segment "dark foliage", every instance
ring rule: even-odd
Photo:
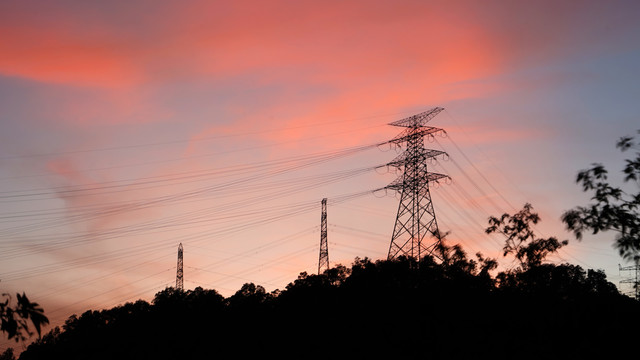
[[[272,356],[288,358],[489,358],[542,358],[612,356],[637,334],[635,330],[640,317],[640,304],[620,294],[602,272],[583,269],[573,265],[538,265],[490,276],[496,262],[478,255],[470,260],[460,246],[438,248],[440,261],[428,256],[419,262],[404,258],[393,261],[372,261],[368,259],[356,259],[350,268],[338,266],[320,275],[302,274],[282,291],[268,293],[260,285],[246,284],[232,296],[225,298],[213,290],[196,289],[184,292],[169,288],[157,294],[151,304],[142,300],[102,311],[88,311],[81,315],[70,317],[62,328],[56,328],[31,345],[21,354],[20,359],[177,359],[240,358]]]
[[[25,294],[16,293],[16,304],[12,305],[10,295],[5,293],[0,301],[0,331],[6,334],[9,339],[15,339],[16,342],[25,340],[34,334],[30,327],[34,327],[39,336],[41,333],[41,327],[49,323],[48,319],[44,314],[43,310],[38,303],[31,302]]]
[[[536,237],[534,231],[533,226],[539,222],[540,218],[538,214],[532,212],[533,207],[527,203],[520,211],[513,215],[506,213],[499,218],[493,217],[488,218],[490,226],[486,229],[486,233],[503,233],[506,237],[505,246],[503,247],[504,257],[512,253],[520,263],[523,268],[529,268],[541,265],[543,261],[549,254],[557,252],[560,248],[568,244],[568,240],[560,241],[553,237],[542,239]]]
[[[569,230],[573,231],[577,238],[581,239],[585,232],[596,234],[603,231],[612,231],[616,234],[615,245],[624,259],[640,262],[640,192],[637,188],[640,184],[640,148],[633,137],[622,137],[616,146],[623,152],[635,149],[636,153],[626,160],[622,172],[624,176],[623,180],[629,191],[623,187],[613,185],[608,176],[608,170],[601,164],[593,164],[591,168],[579,172],[575,181],[582,186],[583,191],[592,193],[591,203],[586,206],[578,206],[564,213],[562,219]]]
[[[0,355],[0,360],[15,360],[15,357],[13,348],[8,348],[1,354]]]

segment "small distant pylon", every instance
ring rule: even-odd
[[[393,232],[388,254],[388,260],[403,256],[419,260],[424,256],[431,255],[442,240],[442,236],[439,231],[430,192],[430,183],[437,182],[442,179],[450,179],[447,175],[431,172],[427,168],[427,160],[447,153],[443,151],[428,149],[424,148],[424,137],[444,132],[445,130],[425,125],[435,116],[444,109],[437,107],[428,111],[393,122],[388,125],[406,128],[400,134],[389,142],[406,148],[404,151],[388,165],[402,169],[402,175],[386,187],[400,192],[400,200]],[[429,234],[434,240],[426,239]]]
[[[623,267],[619,264],[619,271],[630,271],[635,273],[635,277],[631,277],[620,281],[623,283],[632,284],[633,288],[633,295],[636,300],[640,301],[640,264],[636,263],[636,265]]]
[[[176,280],[176,289],[180,291],[184,291],[183,266],[183,247],[181,243],[180,242],[178,249],[177,271]]]
[[[318,270],[318,274],[322,274],[325,271],[329,269],[328,243],[327,242],[327,200],[325,197],[321,202],[322,211],[321,214],[321,230],[320,249]]]

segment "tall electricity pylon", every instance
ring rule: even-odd
[[[623,267],[619,264],[619,271],[628,271],[635,272],[636,275],[621,281],[621,283],[625,283],[632,284],[634,296],[636,300],[640,301],[640,264],[636,263],[635,265],[631,266]]]
[[[318,274],[321,274],[325,271],[329,269],[328,245],[327,240],[327,199],[323,198],[321,202],[322,211],[321,214],[321,230],[320,249],[318,270]]]
[[[180,291],[184,291],[183,266],[183,247],[181,243],[180,242],[178,249],[177,271],[176,280],[176,289]]]
[[[429,172],[427,168],[427,160],[442,155],[447,155],[444,151],[425,149],[424,144],[424,137],[445,131],[441,129],[424,125],[444,109],[437,107],[428,111],[390,123],[389,125],[407,128],[389,142],[401,147],[406,146],[404,151],[389,164],[402,170],[402,174],[386,188],[398,191],[401,195],[392,237],[388,255],[388,260],[403,256],[419,260],[423,257],[431,254],[442,239],[438,227],[429,187],[430,183],[449,178],[447,175]],[[433,236],[433,240],[428,241],[427,235]]]

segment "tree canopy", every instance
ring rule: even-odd
[[[486,233],[493,233],[498,232],[503,234],[506,238],[504,249],[504,257],[512,253],[520,263],[523,268],[529,268],[541,265],[543,261],[549,254],[557,252],[560,248],[568,244],[568,240],[559,241],[554,237],[542,239],[536,237],[533,226],[539,222],[540,218],[538,214],[533,212],[531,204],[527,203],[520,211],[513,215],[506,213],[499,218],[493,217],[488,218],[490,226],[486,229]]]
[[[3,294],[4,299],[0,303],[0,331],[6,334],[9,339],[15,339],[16,342],[25,340],[35,334],[30,328],[34,328],[38,335],[40,335],[42,326],[49,323],[48,318],[44,315],[44,311],[37,302],[31,302],[25,294],[16,293],[16,304],[12,305],[12,297],[7,293]]]
[[[483,356],[529,358],[561,356],[610,355],[615,346],[635,333],[635,326],[640,317],[640,303],[619,293],[603,272],[568,264],[554,265],[535,261],[515,270],[497,273],[496,262],[479,254],[470,259],[461,246],[442,243],[437,257],[428,256],[418,261],[408,258],[375,261],[356,258],[350,267],[338,265],[322,274],[302,273],[284,289],[268,293],[259,285],[248,283],[227,299],[214,290],[197,289],[185,291],[168,288],[158,293],[150,303],[142,300],[108,309],[71,316],[62,327],[57,327],[32,344],[20,355],[20,359],[114,359],[150,358],[154,359],[271,356],[290,358],[391,356],[396,357],[455,358]]]
[[[576,182],[581,185],[584,192],[592,193],[591,202],[585,206],[578,206],[564,213],[562,218],[568,229],[572,231],[579,240],[587,230],[594,234],[604,231],[612,231],[616,233],[615,244],[621,256],[636,263],[640,262],[640,148],[634,136],[625,136],[618,141],[617,148],[622,152],[637,150],[635,154],[625,160],[625,165],[622,170],[622,185],[614,185],[609,178],[609,173],[603,164],[593,163],[592,167],[581,171],[577,175]],[[626,189],[623,185],[627,185]]]

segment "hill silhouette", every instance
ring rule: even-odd
[[[495,273],[496,261],[478,256],[471,260],[459,246],[442,246],[438,257],[425,257],[419,263],[406,257],[382,262],[356,258],[350,267],[339,265],[320,275],[302,273],[284,289],[269,293],[261,286],[248,283],[227,299],[216,291],[201,288],[185,291],[168,288],[156,294],[151,303],[141,300],[108,309],[71,316],[62,327],[53,329],[22,352],[19,359],[189,359],[267,357],[304,358],[503,358],[517,359],[550,358],[570,358],[620,355],[632,350],[637,337],[637,325],[640,318],[640,303],[620,293],[601,271],[589,270],[570,264],[544,264]]]

